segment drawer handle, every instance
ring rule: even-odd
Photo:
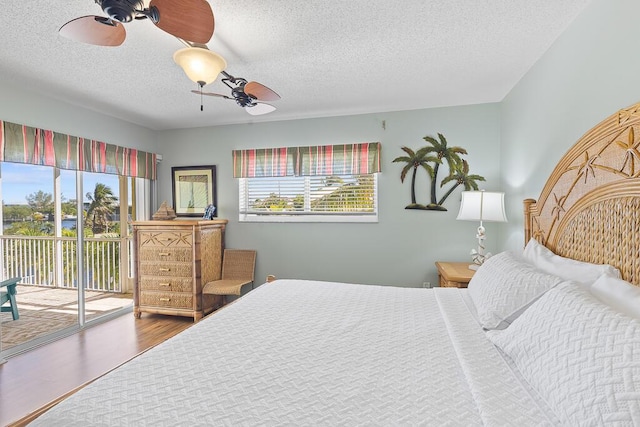
[[[159,271],[166,272],[168,272],[172,269],[168,268],[164,268],[163,267],[159,268]]]
[[[159,256],[170,256],[170,253],[159,253]]]
[[[171,285],[171,283],[159,283],[159,286],[164,287],[170,287]]]
[[[170,298],[161,298],[158,300],[165,302],[169,302],[170,300]]]

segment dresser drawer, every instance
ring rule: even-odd
[[[191,263],[193,259],[193,252],[191,247],[160,247],[147,245],[140,248],[138,258],[142,262],[180,262]]]
[[[454,287],[458,288],[463,287],[467,287],[462,285],[464,285],[465,284],[460,282],[450,281],[444,278],[445,277],[440,277],[439,284],[440,287]]]
[[[147,231],[141,232],[138,235],[140,248],[149,247],[160,248],[164,247],[185,248],[191,248],[193,244],[193,237],[191,232],[183,232],[177,231],[173,232],[167,231],[159,231],[155,232]]]
[[[193,309],[193,294],[189,293],[164,292],[144,291],[140,291],[140,304],[144,306],[157,307],[167,307],[179,309]]]
[[[140,276],[138,285],[141,291],[147,291],[181,292],[193,292],[193,282],[192,278],[169,277]]]
[[[173,263],[151,262],[140,262],[138,275],[141,277],[147,276],[168,277],[176,277],[191,278],[193,273],[193,264],[189,263]]]

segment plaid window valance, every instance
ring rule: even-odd
[[[293,176],[301,176],[351,175],[376,173],[381,171],[381,164],[380,160],[381,144],[378,142],[353,144],[279,148],[265,149],[233,150],[234,177],[239,178]]]
[[[152,179],[156,179],[156,154],[97,141],[82,138],[4,121],[0,121],[0,161],[50,166],[64,169],[113,174]]]
[[[282,148],[235,150],[233,152],[234,177],[269,177],[288,176],[295,175],[295,164],[297,156],[296,148],[286,147]]]

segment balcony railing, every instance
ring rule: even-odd
[[[78,284],[77,245],[76,237],[54,237],[5,235],[0,237],[0,254],[5,278],[12,277],[22,277],[22,283],[27,284],[63,288],[77,288]],[[127,277],[128,268],[127,262],[120,262],[130,258],[122,251],[128,249],[129,239],[100,237],[100,238],[84,238],[84,254],[83,269],[85,289],[106,292],[123,292],[123,280]]]

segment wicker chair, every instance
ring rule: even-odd
[[[221,279],[207,283],[203,289],[203,294],[216,295],[222,295],[224,304],[224,296],[233,295],[241,295],[241,290],[244,285],[251,284],[253,290],[256,250],[225,249],[223,253],[223,259]]]

